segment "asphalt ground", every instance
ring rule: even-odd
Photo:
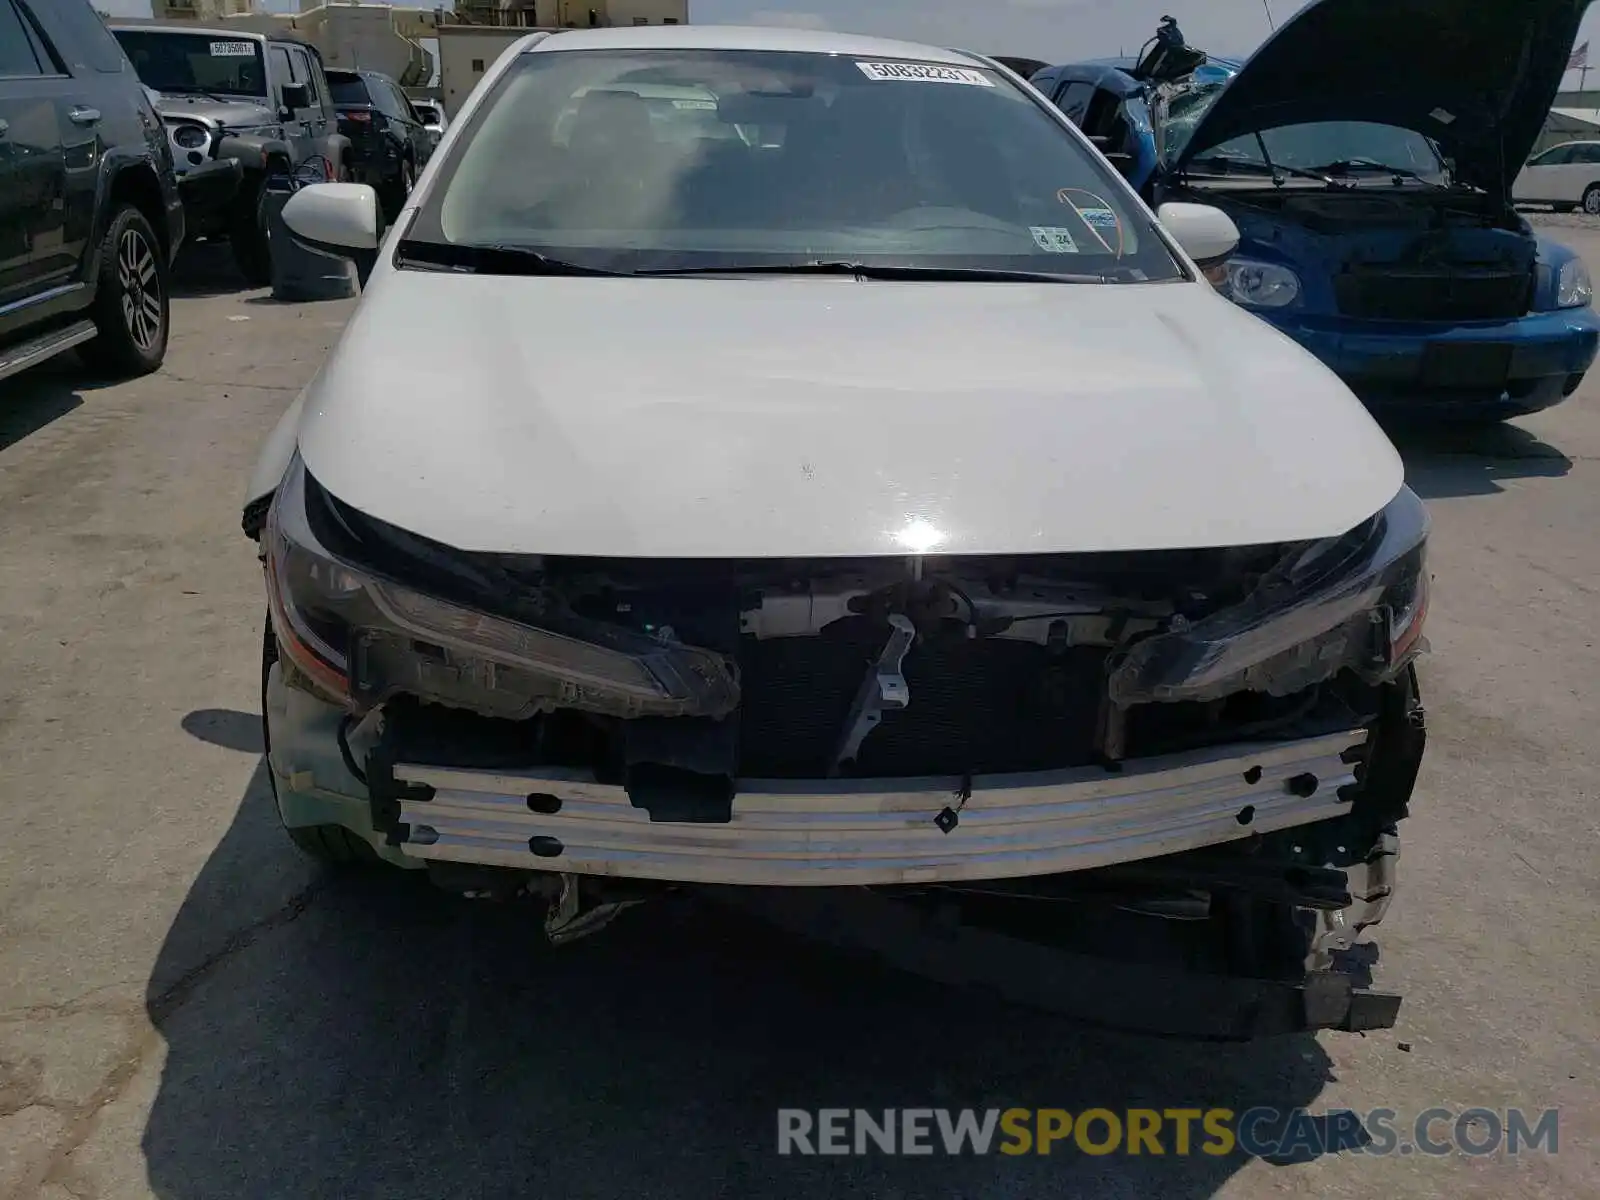
[[[214,252],[187,261],[168,362],[158,375],[112,387],[90,384],[69,358],[0,386],[0,1195],[98,1198],[671,1196],[1092,1197],[1574,1197],[1600,1194],[1600,808],[1600,650],[1600,372],[1559,409],[1499,429],[1400,436],[1410,479],[1434,512],[1432,654],[1421,668],[1432,741],[1403,841],[1399,898],[1381,932],[1380,982],[1406,993],[1398,1029],[1220,1047],[1099,1033],[844,958],[693,903],[636,909],[603,934],[554,952],[538,948],[526,916],[452,901],[412,878],[330,879],[300,857],[278,830],[263,771],[257,704],[262,592],[253,546],[238,531],[240,493],[260,441],[334,343],[354,303],[285,304],[242,290]],[[777,1155],[777,1108],[1253,1108],[1394,1109],[1400,1128],[1428,1108],[1560,1109],[1557,1153],[1340,1153],[1092,1155],[1064,1141],[1047,1157],[802,1157]],[[1600,276],[1600,231],[1562,226]]]

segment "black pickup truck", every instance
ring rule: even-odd
[[[0,0],[0,380],[75,346],[88,367],[110,374],[135,375],[155,370],[164,359],[169,329],[168,271],[186,231],[172,155],[159,117],[122,51],[87,0]]]

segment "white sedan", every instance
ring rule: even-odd
[[[463,110],[380,248],[374,196],[359,184],[312,185],[284,208],[287,226],[314,249],[378,257],[356,314],[324,368],[271,438],[251,485],[245,519],[265,565],[264,711],[279,812],[292,840],[329,863],[378,858],[474,895],[539,896],[553,941],[593,930],[639,899],[688,885],[816,898],[888,887],[899,902],[977,913],[1001,897],[1045,906],[1052,930],[1139,928],[1117,947],[1169,952],[1183,932],[1191,971],[1115,1004],[1110,1018],[1230,1034],[1392,1024],[1396,1002],[1340,971],[1343,953],[1388,907],[1396,841],[1424,743],[1413,660],[1423,647],[1427,519],[1393,447],[1345,385],[1304,350],[1219,295],[1205,277],[1237,244],[1234,225],[1216,209],[1173,203],[1155,215],[1045,98],[988,58],[925,46],[814,32],[696,26],[534,33],[498,63]],[[652,113],[644,95],[668,86],[706,98],[681,112]],[[1082,977],[1108,993],[1131,967],[1103,959]],[[740,137],[687,136],[713,116]]]
[[[1518,203],[1550,204],[1558,211],[1570,211],[1581,206],[1586,213],[1600,216],[1600,141],[1572,141],[1550,147],[1529,160],[1513,183],[1513,199]]]

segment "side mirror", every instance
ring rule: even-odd
[[[311,99],[308,87],[303,84],[285,84],[281,90],[283,108],[293,111],[311,107]]]
[[[1157,212],[1158,220],[1202,270],[1218,266],[1234,253],[1240,240],[1238,228],[1227,214],[1213,206],[1179,202],[1170,202],[1161,205]]]
[[[301,188],[288,199],[282,210],[283,221],[295,236],[317,247],[346,251],[368,251],[377,249],[379,241],[379,217],[377,193],[366,184],[342,183],[318,183]]]

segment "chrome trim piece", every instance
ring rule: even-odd
[[[31,367],[42,363],[64,351],[93,339],[98,331],[91,322],[82,321],[64,329],[55,331],[0,352],[0,381]]]
[[[76,282],[55,287],[23,298],[0,307],[0,318],[14,313],[85,289],[87,285],[81,282]]]
[[[1129,763],[1119,774],[1095,768],[973,778],[965,804],[956,797],[962,781],[943,778],[739,782],[728,824],[653,823],[620,786],[599,784],[586,772],[554,769],[488,772],[400,763],[394,769],[396,780],[434,787],[432,800],[401,800],[401,821],[412,828],[401,852],[412,857],[576,873],[687,882],[785,886],[913,883],[1017,877],[1087,869],[1194,849],[1342,815],[1350,806],[1337,793],[1355,780],[1344,754],[1366,743],[1364,729],[1293,742],[1229,746]],[[959,807],[959,822],[946,835],[934,821],[946,807]],[[555,813],[530,811],[529,795],[543,796],[538,805]]]

